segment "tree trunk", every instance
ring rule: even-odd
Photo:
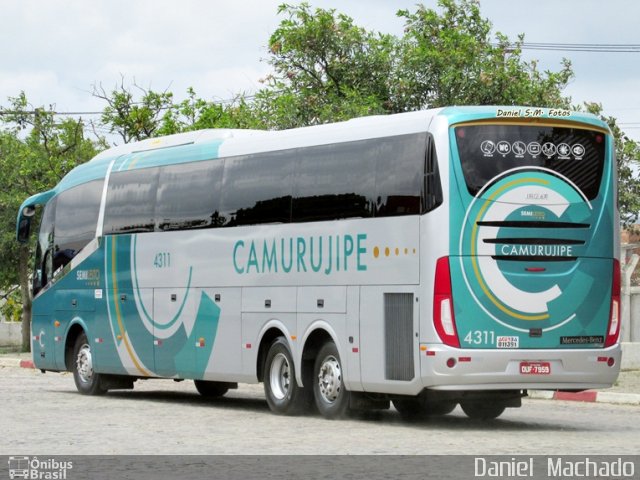
[[[28,245],[24,244],[19,247],[19,281],[23,306],[22,315],[22,352],[29,352],[31,349],[31,327],[32,305],[31,289],[29,283],[29,262],[30,258]]]

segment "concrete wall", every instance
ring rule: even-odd
[[[630,294],[623,293],[621,298],[622,308],[622,315],[621,334],[620,338],[622,342],[640,342],[640,287],[630,287]]]
[[[21,336],[21,330],[22,324],[19,322],[12,322],[8,323],[0,320],[0,346],[20,346],[22,341]]]
[[[640,342],[622,342],[622,357],[621,368],[624,370],[640,370]]]

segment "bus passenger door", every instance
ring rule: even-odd
[[[54,326],[55,319],[52,310],[46,301],[41,300],[34,304],[32,316],[31,334],[32,336],[32,349],[34,361],[37,368],[46,369],[56,369],[55,357]]]
[[[65,338],[64,333],[74,319],[78,318],[87,323],[91,323],[95,314],[95,307],[93,295],[93,290],[81,289],[70,289],[66,290],[56,290],[54,296],[54,302],[55,306],[53,327],[53,344],[55,351],[55,357],[57,369],[62,370],[66,370],[65,359]],[[94,348],[94,338],[90,337],[92,332],[88,332],[91,348]],[[94,361],[94,368],[100,366]]]

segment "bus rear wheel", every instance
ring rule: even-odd
[[[284,337],[277,337],[269,348],[264,365],[263,376],[265,396],[270,409],[275,413],[285,415],[293,415],[301,413],[310,406],[310,389],[301,387],[297,384],[294,363],[288,344]]]
[[[454,410],[457,404],[455,401],[444,400],[440,401],[428,401],[420,396],[415,398],[406,398],[393,400],[393,404],[396,409],[404,419],[411,420],[426,418],[430,416],[440,416],[449,414]]]
[[[320,414],[326,418],[331,419],[337,418],[345,415],[349,405],[350,397],[348,392],[345,387],[340,357],[336,345],[332,342],[327,342],[320,350],[316,358],[313,373],[314,382],[313,385],[314,396],[316,405]]]
[[[101,395],[106,393],[107,389],[103,388],[101,384],[101,375],[94,371],[93,361],[93,357],[90,343],[86,335],[83,331],[77,338],[74,345],[71,369],[73,373],[75,385],[77,389],[81,394],[90,395]]]
[[[460,405],[464,413],[471,419],[486,420],[494,419],[500,416],[506,408],[506,406],[499,402],[495,403],[486,403],[486,401],[462,401]]]
[[[225,395],[228,391],[230,387],[228,383],[211,381],[198,380],[194,380],[194,384],[196,388],[200,395],[206,398],[217,398]]]

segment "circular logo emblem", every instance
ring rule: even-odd
[[[481,150],[483,154],[488,156],[493,154],[496,148],[495,143],[490,140],[486,140],[482,142],[481,146]]]
[[[587,199],[567,180],[544,168],[531,169],[515,169],[494,179],[473,200],[467,210],[459,242],[459,266],[465,283],[476,305],[498,323],[511,329],[526,332],[536,322],[535,327],[552,328],[575,317],[573,302],[558,301],[568,287],[572,291],[577,288],[588,292],[592,278],[587,275],[559,275],[539,274],[533,277],[525,268],[545,266],[542,270],[553,269],[565,258],[570,268],[577,253],[575,244],[563,240],[563,231],[552,226],[554,221],[566,223],[581,222],[590,215],[591,206]],[[527,228],[527,222],[542,222],[538,228]]]
[[[557,150],[555,145],[551,142],[547,142],[542,145],[542,151],[545,156],[550,157],[551,157],[555,155]]]

